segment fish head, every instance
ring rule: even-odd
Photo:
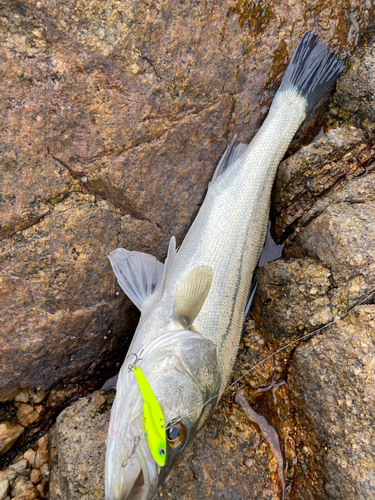
[[[217,362],[216,346],[208,339],[197,333],[190,330],[181,330],[176,332],[169,332],[158,339],[143,352],[139,365],[161,408],[165,424],[164,428],[166,445],[164,465],[160,466],[153,457],[144,428],[143,401],[137,379],[125,362],[119,378],[116,396],[112,410],[107,443],[106,472],[106,500],[148,500],[152,497],[186,447],[210,416],[218,400],[221,380]]]

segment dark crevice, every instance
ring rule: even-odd
[[[161,80],[163,80],[163,78],[159,73],[156,68],[153,62],[149,57],[145,56],[141,56],[141,59],[145,60],[151,67],[156,76]]]
[[[75,179],[79,181],[83,193],[88,193],[93,194],[101,199],[111,203],[115,208],[119,210],[121,215],[130,215],[131,218],[142,221],[146,221],[155,226],[155,224],[141,213],[133,209],[126,203],[119,203],[115,197],[108,196],[108,190],[99,186],[97,188],[93,187],[93,183],[88,180],[84,182],[82,180],[83,177],[82,172],[77,172],[65,162],[58,158],[53,155],[48,151],[48,152],[53,159],[59,163],[68,170],[69,174]]]
[[[19,222],[13,220],[13,221],[7,224],[8,228],[6,227],[0,231],[0,241],[13,236],[14,235],[22,232],[31,227],[35,225],[45,218],[51,212],[49,211],[41,215],[32,217],[30,220],[23,220],[25,221],[20,220]],[[15,225],[19,226],[19,229],[15,229]]]
[[[293,223],[285,227],[281,236],[274,241],[279,244],[285,243],[286,240],[295,233],[296,228],[299,226],[301,229],[305,227],[322,214],[326,207],[314,214],[304,223],[300,225],[300,220],[310,212],[316,202],[326,197],[336,190],[338,186],[347,180],[349,181],[355,178],[361,177],[366,174],[366,168],[374,162],[374,158],[371,158],[362,165],[358,166],[358,170],[364,168],[364,172],[359,172],[350,179],[346,179],[349,172],[337,178],[335,182],[328,188],[317,196],[315,200],[311,200],[311,207],[300,215],[294,219]],[[295,204],[300,199],[304,196],[304,191],[301,194],[293,199],[289,205],[289,207]],[[349,201],[345,200],[346,203],[355,204],[365,203],[365,201]],[[278,212],[274,217],[274,220],[281,216],[282,212]],[[287,213],[287,210],[283,211]],[[290,246],[289,242],[288,246]]]

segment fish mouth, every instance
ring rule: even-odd
[[[157,466],[150,452],[146,439],[141,439],[133,455],[125,468],[124,475],[124,479],[119,500],[149,500],[156,491],[158,482]]]
[[[124,497],[125,500],[129,499],[134,500],[145,500],[149,498],[150,494],[150,488],[148,484],[146,484],[143,470],[140,466],[140,469],[137,478],[134,482],[132,487]]]
[[[148,444],[147,439],[143,437],[142,424],[142,418],[140,414],[127,428],[126,433],[117,432],[116,439],[109,439],[108,444],[106,462],[106,475],[105,480],[106,500],[148,500],[155,494],[158,484],[158,476],[159,468],[152,456]],[[124,445],[129,451],[124,453]]]

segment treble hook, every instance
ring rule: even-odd
[[[132,353],[130,354],[135,356],[135,361],[128,366],[128,372],[131,372],[136,365],[140,361],[144,359],[140,357],[142,355],[143,349],[142,349],[139,355],[139,358],[138,355],[136,353]]]
[[[134,454],[137,446],[142,438],[142,437],[146,437],[144,436],[135,436],[134,441],[133,447],[128,459],[126,460],[122,463],[122,466],[124,469],[129,462],[131,458]]]

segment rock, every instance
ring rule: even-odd
[[[1,5],[3,78],[0,89],[6,126],[1,131],[3,148],[0,229],[2,325],[0,379],[1,399],[11,399],[24,387],[47,390],[63,378],[91,372],[104,358],[123,345],[136,319],[133,309],[118,290],[105,255],[118,246],[150,252],[163,259],[171,233],[181,240],[202,201],[208,180],[230,137],[236,130],[241,141],[250,140],[264,117],[291,54],[305,29],[314,28],[333,47],[351,50],[373,17],[371,7],[358,0],[353,1],[349,17],[346,5],[286,2],[264,6],[257,3],[175,3],[109,2],[104,10],[97,0],[79,5],[75,2],[16,3],[8,0]],[[300,168],[300,184],[312,181],[313,193],[290,190],[279,208],[282,239],[294,231],[299,235],[287,250],[290,260],[279,273],[278,294],[286,282],[293,301],[285,302],[287,314],[280,307],[271,312],[265,301],[274,297],[265,271],[255,304],[265,309],[266,318],[257,324],[258,332],[251,364],[264,359],[269,348],[302,332],[310,331],[357,302],[370,288],[373,270],[364,246],[371,236],[372,207],[350,207],[351,199],[371,198],[363,183],[350,191],[348,201],[337,202],[337,211],[328,208],[333,196],[345,196],[340,181],[365,171],[373,157],[367,133],[371,128],[359,109],[356,127],[367,127],[366,133],[350,129],[326,135],[318,145],[318,155],[323,143],[334,153],[340,140],[349,146],[344,153],[355,160],[349,165],[338,156],[329,158],[315,185],[308,170],[316,164],[307,154],[307,167]],[[277,463],[269,445],[261,443],[255,426],[243,427],[236,407],[233,424],[243,429],[237,433],[223,420],[225,428],[204,430],[192,456],[173,472],[180,482],[172,480],[158,494],[197,499],[203,493],[212,497],[277,498],[278,493]],[[92,420],[82,417],[92,410],[96,422],[107,419],[109,402],[98,401],[86,411],[85,400],[65,413],[53,432],[55,473],[50,498],[101,498],[102,475],[103,447],[99,454],[94,437],[87,446],[95,449],[96,456],[82,453],[83,434],[75,433],[73,416],[85,425]],[[328,242],[324,248],[325,265],[315,247],[320,233],[338,223],[342,229],[348,216],[352,224],[345,234],[349,241],[349,256],[327,254],[335,248]],[[261,383],[281,383],[288,363],[280,355],[249,375],[249,385],[258,391]],[[298,145],[323,124],[318,111],[294,142]],[[52,408],[71,396],[60,389],[48,397],[46,408]],[[289,459],[288,479],[292,480],[299,451],[285,445]],[[34,458],[47,476],[45,437]],[[220,481],[216,477],[217,443],[224,449]],[[209,453],[200,470],[189,464],[200,454]],[[72,454],[60,438],[69,434],[76,440]],[[356,253],[356,228],[360,228],[361,251]],[[283,318],[287,331],[276,340],[270,335],[281,331]],[[241,442],[241,433],[254,444],[250,450]],[[266,335],[268,320],[278,317],[274,327]],[[7,429],[4,450],[14,443]],[[340,265],[349,266],[348,281],[340,269]],[[37,494],[32,486],[20,495]],[[308,418],[300,408],[300,418],[304,425]],[[105,435],[100,423],[97,440]],[[44,485],[38,484],[39,495],[45,494]],[[280,435],[293,441],[284,429]],[[371,104],[366,90],[365,107]],[[299,289],[291,283],[296,276]],[[310,218],[317,213],[315,226]],[[314,314],[309,317],[311,302]]]
[[[22,500],[31,500],[45,498],[48,490],[49,473],[48,456],[48,434],[44,434],[33,447],[37,448],[37,452],[30,448],[22,454],[18,455],[8,467],[0,472],[0,493],[2,492],[1,485],[5,484],[10,485],[12,498],[16,498]],[[7,495],[8,489],[6,489],[3,499],[8,499]],[[38,463],[39,468],[34,468],[34,460]]]
[[[9,480],[7,479],[3,479],[1,480],[0,481],[0,500],[5,500],[6,496],[7,497],[9,486]]]
[[[25,403],[29,402],[30,397],[28,392],[27,389],[23,389],[14,397],[14,401],[17,402],[21,402]]]
[[[33,388],[29,388],[28,391],[28,392],[31,402],[35,403],[33,404],[38,404],[42,402],[47,396],[49,394],[48,391],[38,390],[37,390]]]
[[[12,426],[9,422],[5,421],[6,422],[0,422],[0,455],[6,453],[13,445],[22,433],[24,428],[19,425],[14,425]]]
[[[375,234],[372,222],[375,215],[375,172],[369,172],[367,175],[352,179],[339,185],[331,194],[321,198],[299,219],[297,230],[287,239],[289,246],[284,254],[290,259],[283,261],[274,261],[261,267],[256,275],[260,286],[254,301],[257,308],[261,308],[261,314],[257,315],[257,324],[267,338],[280,347],[286,343],[287,339],[296,338],[302,333],[312,331],[343,314],[371,292],[375,280],[374,255]],[[303,155],[296,155],[303,163]]]
[[[113,248],[124,243],[127,237],[135,244],[142,238],[144,250],[149,250],[149,244],[158,240],[159,229],[154,230],[147,221],[138,221],[117,215],[112,206],[103,201],[96,201],[94,196],[74,193],[54,208],[53,213],[38,224],[38,238],[34,238],[34,226],[3,241],[2,272],[4,297],[11,294],[12,302],[2,319],[7,336],[2,338],[2,353],[10,358],[0,369],[0,379],[2,387],[19,382],[28,387],[48,386],[64,375],[70,374],[91,363],[96,364],[106,350],[117,343],[115,336],[105,336],[111,324],[110,316],[124,303],[123,294],[119,299],[115,294],[115,280],[106,255]],[[125,328],[129,318],[125,314],[115,328]],[[139,225],[150,231],[146,238],[141,237],[138,232]],[[37,284],[25,293],[24,279]],[[32,308],[26,323],[24,313],[28,306]],[[108,290],[104,295],[102,289]]]
[[[40,467],[40,471],[43,478],[44,478],[48,477],[50,473],[49,466],[48,462],[46,462]]]
[[[17,418],[20,424],[25,427],[40,420],[42,414],[44,413],[45,409],[43,406],[36,406],[35,408],[31,405],[24,403],[19,403],[18,408],[17,414]]]
[[[1,9],[2,34],[1,55],[3,80],[0,89],[6,126],[1,130],[3,147],[1,195],[1,301],[3,309],[1,330],[8,332],[1,340],[0,392],[5,399],[17,387],[49,388],[66,376],[91,370],[125,341],[124,336],[134,326],[135,314],[122,295],[115,296],[115,281],[105,255],[119,246],[150,252],[164,259],[169,238],[174,233],[180,242],[199,207],[213,171],[231,135],[236,132],[242,141],[251,139],[263,119],[289,59],[303,32],[312,27],[332,46],[345,53],[356,45],[358,36],[371,22],[372,9],[361,1],[355,0],[349,17],[341,2],[318,6],[313,1],[300,5],[288,0],[262,8],[255,2],[249,6],[225,1],[204,4],[171,2],[167,4],[111,1],[104,8],[95,0],[82,6],[76,2],[16,3],[6,0]],[[306,126],[321,127],[319,113]],[[113,332],[109,341],[104,339],[107,330]]]
[[[278,240],[284,240],[290,235],[287,244],[296,236],[298,232],[315,213],[312,209],[318,199],[321,205],[324,199],[331,200],[331,195],[346,181],[365,173],[366,169],[375,159],[375,153],[363,132],[353,127],[346,126],[341,128],[329,130],[326,134],[300,150],[281,164],[278,170],[272,203],[272,217],[275,222],[273,236]]]
[[[36,453],[32,448],[30,448],[24,453],[23,457],[27,460],[28,464],[30,467],[34,467],[34,464]]]
[[[11,482],[17,477],[17,472],[13,469],[9,467],[10,468],[5,469],[2,471],[4,474],[3,479],[7,479],[10,483]]]
[[[375,90],[375,39],[373,30],[364,38],[364,46],[357,50],[354,55],[350,58],[348,63],[342,76],[337,83],[337,89],[331,107],[328,121],[330,127],[336,127],[340,124],[347,123],[359,128],[364,128],[373,136],[375,129],[375,108],[373,97]]]
[[[354,499],[363,500],[375,497],[375,453],[374,449],[375,435],[375,370],[375,305],[367,305],[359,308],[304,345],[298,348],[293,358],[293,363],[288,380],[296,407],[306,415],[314,429],[317,449],[326,449],[323,458],[324,490],[329,499]]]
[[[57,407],[64,404],[69,398],[72,392],[72,388],[67,386],[60,388],[51,390],[47,399],[46,404],[47,407],[52,408]]]
[[[374,385],[374,305],[360,305],[372,302],[375,279],[374,255],[375,175],[372,165],[374,152],[371,134],[347,126],[331,130],[284,162],[281,166],[275,191],[274,211],[277,223],[276,235],[285,242],[284,258],[264,265],[257,272],[258,285],[252,313],[256,328],[263,337],[270,352],[274,354],[274,373],[279,373],[285,378],[289,409],[282,419],[274,417],[278,409],[267,392],[262,400],[263,411],[273,420],[283,441],[285,422],[292,421],[294,452],[286,451],[287,471],[294,469],[291,496],[299,500],[309,498],[337,500],[365,499],[374,497],[375,477],[373,389]],[[362,125],[354,119],[353,124]]]
[[[15,461],[10,465],[9,469],[10,469],[14,471],[18,474],[22,473],[27,468],[28,464],[27,460],[24,458],[20,458],[18,457],[17,461]]]
[[[18,476],[15,480],[12,487],[11,492],[12,497],[17,497],[31,488],[32,489],[33,489],[33,485],[32,484],[26,477],[22,476]],[[28,497],[28,494],[26,494],[26,497]]]
[[[14,500],[33,500],[38,498],[38,494],[36,489],[33,487],[26,490],[19,495],[15,497],[14,496]]]
[[[39,469],[33,469],[30,474],[30,480],[33,484],[37,484],[41,479],[42,475]]]
[[[223,407],[219,408],[207,425],[202,430],[163,484],[158,490],[155,499],[172,498],[184,500],[209,498],[214,499],[231,499],[235,500],[256,499],[279,499],[282,494],[277,473],[277,462],[268,443],[260,441],[262,437],[253,422],[249,421],[240,408],[236,408],[229,412],[228,407],[225,403]]]
[[[109,410],[114,397],[112,393],[104,395],[96,391],[88,402],[88,398],[83,398],[60,414],[54,427],[51,436],[50,454],[51,474],[49,495],[51,500],[80,499],[88,499],[93,500],[104,499],[104,472],[105,440],[107,433],[109,421]]]
[[[39,439],[37,443],[38,448],[37,449],[34,462],[34,467],[37,468],[41,468],[44,464],[48,462],[48,444],[49,436],[47,432],[46,434]]]
[[[0,391],[0,402],[9,401],[13,400],[21,390],[21,387],[17,386],[14,386],[9,389],[3,390]]]
[[[38,484],[36,487],[37,490],[39,494],[42,499],[46,498],[46,495],[45,486],[41,484]]]

